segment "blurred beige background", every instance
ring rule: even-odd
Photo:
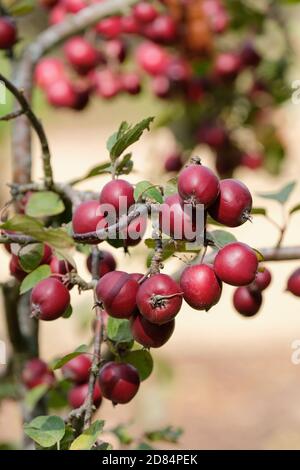
[[[99,415],[108,422],[108,427],[121,422],[133,422],[133,428],[137,434],[143,429],[150,429],[170,424],[183,427],[185,431],[178,448],[195,449],[237,449],[241,448],[274,449],[300,449],[300,367],[291,362],[293,340],[300,339],[300,300],[284,292],[288,276],[300,263],[296,262],[268,263],[273,275],[272,286],[265,292],[263,308],[257,317],[245,320],[233,310],[231,298],[234,290],[225,285],[221,302],[208,313],[196,312],[185,305],[178,317],[176,331],[168,344],[154,353],[156,367],[151,379],[143,383],[139,395],[131,405],[112,408],[108,402],[100,409]],[[96,103],[86,112],[77,114],[44,110],[42,114],[51,145],[56,181],[62,181],[83,174],[85,170],[106,159],[105,141],[123,119],[133,122],[148,115],[157,115],[161,107],[160,103],[146,99],[129,102],[122,98],[112,104]],[[254,172],[239,170],[236,175],[248,184],[254,196],[256,206],[264,205],[275,220],[281,221],[280,207],[274,202],[265,201],[254,195],[258,192],[275,190],[291,180],[299,180],[300,168],[299,138],[300,126],[300,106],[289,103],[276,118],[288,145],[288,154],[281,177],[273,178],[262,170]],[[66,353],[88,340],[90,333],[85,320],[92,316],[90,294],[79,295],[72,291],[74,313],[71,319],[42,324],[40,337],[43,358],[49,360],[58,355]],[[162,156],[172,141],[167,131],[161,130],[145,135],[133,148],[136,172],[130,179],[134,182],[142,178],[157,183],[162,181]],[[238,239],[249,243],[256,248],[270,246],[276,242],[278,234],[272,225],[261,217],[255,217],[253,222],[233,231]],[[14,403],[5,400],[0,406],[0,441],[19,441],[21,434],[19,410]],[[118,267],[132,272],[145,270],[142,243],[130,257],[112,249],[118,260]],[[9,180],[9,143],[7,138],[1,145],[1,190],[5,191],[5,181]],[[284,245],[300,245],[300,212],[293,216]],[[8,277],[8,255],[1,248],[0,282]],[[107,178],[97,177],[81,186],[99,191]],[[38,145],[35,141],[34,172],[37,179],[41,176]],[[300,202],[300,183],[289,201],[289,207]],[[87,276],[83,255],[77,255],[78,266],[83,276]],[[166,264],[165,271],[172,273],[178,266],[178,259]],[[0,338],[6,338],[6,333],[0,311]],[[291,74],[291,80],[300,78],[300,69],[296,65]],[[291,24],[291,31],[295,32],[296,22]],[[212,164],[208,156],[204,163]]]

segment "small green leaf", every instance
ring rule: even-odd
[[[26,276],[22,283],[20,287],[20,294],[24,294],[30,290],[38,283],[42,280],[47,278],[51,276],[51,270],[49,266],[50,265],[42,265]]]
[[[104,442],[101,442],[94,447],[93,450],[101,451],[104,450],[113,450],[113,446],[110,443],[106,442],[102,441]]]
[[[70,353],[59,359],[54,361],[51,365],[51,368],[54,370],[60,369],[62,367],[68,362],[72,359],[80,355],[88,352],[88,346],[86,345],[80,345],[79,347],[75,349],[76,350],[71,353]]]
[[[69,306],[62,316],[62,318],[66,319],[70,318],[73,312],[73,309],[71,305],[69,305]]]
[[[252,208],[251,213],[251,215],[261,215],[265,216],[267,215],[267,211],[266,209],[261,207],[256,207],[258,208]]]
[[[90,169],[84,176],[77,178],[68,183],[72,186],[73,186],[79,183],[99,175],[107,174],[111,173],[111,164],[110,162],[107,162],[100,164]]]
[[[151,354],[146,350],[137,350],[131,351],[127,353],[121,358],[122,362],[128,363],[134,366],[138,371],[140,376],[140,380],[143,381],[147,379],[151,374],[153,370],[153,360]]]
[[[289,198],[297,183],[296,181],[293,181],[284,186],[282,189],[276,192],[264,193],[258,193],[258,196],[263,198],[268,199],[274,200],[282,204],[285,204]]]
[[[292,208],[289,212],[290,215],[294,213],[299,211],[300,209],[300,204],[298,204]]]
[[[21,247],[18,253],[19,261],[22,268],[25,272],[31,272],[39,266],[41,262],[44,252],[44,248],[43,244],[39,243],[35,243],[33,244],[29,244]]]
[[[119,440],[121,444],[125,445],[129,445],[133,442],[133,438],[128,432],[128,430],[126,426],[122,424],[119,425],[111,431]]]
[[[125,150],[134,143],[138,141],[145,130],[150,128],[150,123],[155,119],[152,117],[145,119],[133,126],[130,126],[125,122],[122,123],[117,133],[112,136],[108,139],[107,147],[110,153],[110,157],[113,162],[119,157],[120,157]]]
[[[34,10],[35,6],[35,2],[32,0],[22,0],[24,1],[14,2],[9,8],[9,13],[13,16],[24,16],[30,13]]]
[[[222,230],[214,230],[214,231],[207,233],[207,238],[212,241],[214,242],[217,247],[223,247],[228,244],[234,242],[238,241],[237,240],[235,236],[229,232]]]
[[[24,401],[25,405],[28,409],[29,411],[33,410],[36,405],[40,400],[47,392],[50,388],[45,384],[41,384],[28,391],[25,396]]]
[[[50,447],[59,442],[63,437],[65,433],[65,424],[62,418],[55,416],[39,416],[31,421],[30,423],[24,425],[24,431],[30,438],[43,447]]]
[[[153,442],[162,441],[172,443],[178,443],[179,438],[182,436],[183,432],[182,428],[177,428],[170,426],[168,426],[164,428],[163,429],[145,433],[146,438]]]
[[[178,191],[177,185],[178,179],[177,177],[174,177],[167,182],[164,188],[164,196],[166,197],[176,194]]]
[[[136,450],[155,450],[155,448],[154,447],[149,445],[148,443],[144,442],[140,442],[137,447]]]
[[[49,191],[43,192],[37,192],[32,194],[26,206],[25,212],[29,216],[39,218],[57,215],[64,212],[65,208],[64,204],[59,195],[53,192]]]
[[[138,183],[137,184],[134,191],[134,197],[136,202],[140,202],[147,199],[148,200],[155,202],[161,203],[163,202],[163,198],[161,192],[151,183],[147,181],[142,181]]]
[[[93,424],[74,440],[70,447],[70,450],[89,450],[92,448],[103,429],[104,425],[104,421],[97,420]]]
[[[132,157],[132,153],[127,153],[118,164],[116,168],[116,175],[128,174],[132,171],[133,165]]]
[[[109,317],[107,327],[107,337],[112,341],[118,343],[124,343],[131,342],[133,339],[130,327],[130,324],[128,320],[124,319],[118,319],[111,317]]]

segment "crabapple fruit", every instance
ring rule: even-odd
[[[165,274],[155,274],[142,283],[139,288],[136,298],[137,305],[140,312],[146,319],[152,323],[159,324],[163,324],[173,320],[180,310],[182,303],[182,293],[178,284],[169,276]]]
[[[98,54],[96,49],[84,38],[80,36],[75,36],[68,40],[64,47],[65,54],[68,61],[79,74],[87,74],[91,70],[95,68],[98,62]]]
[[[139,287],[138,283],[130,274],[120,271],[113,271],[104,275],[98,282],[96,288],[96,292],[98,301],[103,303],[105,309],[110,316],[117,318],[130,318],[136,307],[136,297]]]
[[[17,30],[14,21],[9,17],[5,16],[1,16],[0,19],[0,49],[4,50],[9,49],[14,46],[17,40]]]
[[[260,291],[255,291],[251,290],[248,286],[242,286],[244,287],[239,287],[235,290],[233,298],[233,303],[236,310],[242,315],[248,317],[254,316],[259,310],[261,306],[262,302],[262,295]]]
[[[116,268],[116,261],[112,254],[110,252],[103,250],[101,250],[101,254],[99,264],[99,271],[98,273],[100,279],[102,277],[109,272],[114,271]],[[90,256],[87,259],[87,267],[90,273],[92,273],[92,255],[88,255]]]
[[[222,282],[218,279],[212,266],[205,264],[200,264],[188,267],[182,273],[180,281],[180,287],[183,293],[183,296],[186,302],[192,307],[197,310],[205,310],[207,311],[220,300],[222,289]]]
[[[81,354],[72,359],[65,364],[62,368],[62,373],[65,378],[70,380],[78,384],[88,382],[89,378],[90,371],[92,363],[91,358],[84,354]]]
[[[105,218],[101,211],[100,207],[99,202],[93,200],[82,202],[78,207],[77,207],[73,215],[72,221],[73,229],[74,233],[79,234],[83,234],[91,232],[95,232],[99,228],[104,228],[105,224]],[[98,240],[97,243],[98,243],[102,240]]]
[[[149,42],[145,42],[138,47],[136,57],[137,57],[137,61],[141,68],[145,70],[148,74],[153,75],[159,75],[164,74],[166,70],[169,63],[169,56],[167,52],[163,48],[156,44]]]
[[[133,13],[135,18],[139,21],[143,23],[149,23],[151,22],[157,17],[158,13],[154,6],[153,5],[146,1],[142,1],[138,3],[133,7]]]
[[[134,189],[132,185],[128,182],[122,179],[117,179],[109,182],[104,186],[100,194],[100,198],[99,199],[100,205],[107,204],[113,206],[116,212],[117,216],[127,213],[129,208],[135,203],[134,194]]]
[[[177,239],[181,240],[185,239],[191,241],[195,240],[195,225],[191,208],[184,210],[184,207],[181,202],[180,198],[178,194],[174,194],[167,197],[164,202],[160,208],[159,221],[162,232],[170,236],[176,240]]]
[[[220,223],[229,227],[236,227],[241,225],[249,219],[252,207],[252,197],[250,191],[241,181],[234,179],[225,179],[220,182],[220,192],[215,202],[208,210],[209,213],[213,219]]]
[[[287,287],[287,291],[291,292],[294,295],[298,297],[300,297],[300,268],[298,268],[291,274],[288,280]]]
[[[47,385],[49,388],[54,385],[56,379],[54,374],[52,370],[50,370],[48,366],[45,362],[38,358],[34,358],[26,362],[22,371],[22,381],[26,388],[31,389],[37,386],[42,385]]]
[[[52,321],[62,316],[66,311],[70,305],[70,295],[69,291],[58,279],[52,278],[48,278],[39,282],[33,289],[31,293],[31,312],[32,316],[38,319],[46,321]]]
[[[159,325],[150,322],[139,313],[132,318],[130,322],[131,326],[131,330],[134,340],[146,348],[158,348],[162,346],[169,340],[173,333],[175,328],[175,320]]]
[[[76,385],[69,391],[68,396],[68,401],[70,406],[74,409],[76,409],[83,405],[84,402],[88,395],[89,386],[88,382],[84,384]],[[96,408],[100,407],[102,400],[102,393],[99,384],[96,382],[93,393],[93,404]]]
[[[219,193],[220,187],[219,181],[217,177],[209,168],[199,164],[192,164],[183,169],[180,173],[178,179],[178,191],[180,196],[184,202],[195,205],[198,204],[203,204],[207,208],[215,201]]]
[[[254,281],[258,267],[258,260],[256,252],[246,244],[238,242],[232,242],[220,249],[215,258],[214,267],[216,274],[222,281],[228,284],[236,286],[244,286],[248,285]]]
[[[270,285],[272,278],[270,271],[266,268],[265,267],[263,271],[258,271],[254,280],[252,284],[250,284],[250,288],[255,290],[262,291],[264,290]]]
[[[135,367],[129,364],[123,363],[109,362],[101,368],[99,375],[99,382],[102,393],[104,397],[112,401],[113,404],[125,404],[132,400],[137,393],[139,388],[140,382],[139,374]]]

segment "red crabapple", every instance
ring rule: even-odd
[[[141,80],[139,74],[135,72],[127,72],[122,75],[122,87],[124,91],[131,95],[135,95],[140,93],[141,89]]]
[[[181,240],[185,239],[190,241],[194,240],[196,235],[195,230],[196,230],[195,223],[191,209],[189,207],[189,211],[184,209],[178,194],[174,194],[167,197],[164,202],[160,207],[159,221],[162,232],[176,240]]]
[[[95,68],[98,62],[98,54],[97,50],[93,47],[91,43],[84,38],[80,36],[75,36],[68,40],[64,46],[64,50],[66,57],[68,61],[78,73],[83,74],[87,74],[91,70]]]
[[[169,155],[165,161],[164,164],[165,171],[170,172],[176,172],[180,171],[183,165],[182,158],[180,154],[176,153]]]
[[[215,258],[214,264],[214,268],[217,275],[221,280],[228,284],[236,286],[243,286],[248,285],[254,281],[258,267],[258,260],[255,251],[246,244],[238,242],[233,242],[226,245],[221,249],[220,249]]]
[[[180,281],[180,287],[183,293],[183,296],[186,302],[192,307],[197,310],[204,310],[208,311],[211,307],[218,303],[220,299],[222,291],[222,282],[218,279],[212,266],[205,264],[200,264],[188,267],[182,273]]]
[[[56,58],[44,58],[40,60],[35,69],[35,81],[37,85],[44,89],[46,89],[53,83],[60,79],[65,77],[64,66],[60,59]]]
[[[117,16],[113,16],[106,18],[97,23],[96,27],[95,28],[97,33],[107,39],[111,39],[116,37],[119,36],[122,31],[122,28],[121,17]]]
[[[250,284],[250,288],[255,290],[262,291],[264,290],[270,285],[272,278],[270,271],[266,268],[265,267],[263,271],[258,271],[254,280],[252,284]]]
[[[171,320],[170,322],[159,325],[150,322],[140,314],[138,314],[131,318],[131,330],[134,340],[146,348],[158,348],[162,346],[169,340],[173,333],[175,326],[175,320]]]
[[[103,250],[101,250],[101,254],[99,264],[99,271],[98,273],[100,279],[102,277],[109,272],[114,271],[116,268],[116,261],[112,254],[110,252]],[[87,259],[87,267],[90,273],[92,273],[92,255],[88,255],[90,256]]]
[[[250,192],[246,185],[240,181],[235,179],[225,179],[220,182],[220,192],[214,204],[208,210],[209,214],[218,222],[229,227],[236,227],[241,225],[249,219],[252,207],[252,197]]]
[[[216,199],[220,190],[220,185],[217,177],[209,168],[202,165],[192,164],[183,169],[180,173],[178,179],[178,191],[180,196],[184,202],[195,205],[199,204],[203,204],[205,208],[209,207]]]
[[[109,182],[104,186],[100,194],[100,198],[99,199],[100,205],[107,204],[113,206],[118,216],[127,212],[130,207],[135,203],[134,194],[134,189],[132,185],[128,182],[122,179],[117,179]]]
[[[39,282],[33,289],[31,295],[31,312],[32,316],[38,319],[46,321],[52,321],[62,316],[68,308],[70,304],[70,295],[68,289],[58,280],[54,278],[48,278]]]
[[[104,275],[97,283],[96,292],[98,301],[103,303],[104,307],[108,314],[116,318],[130,318],[136,307],[136,297],[139,286],[137,281],[127,273],[120,271],[113,271]]]
[[[239,287],[235,290],[233,298],[233,303],[236,310],[242,315],[248,317],[254,316],[259,310],[261,306],[262,302],[262,296],[261,292],[252,290],[247,286],[242,286],[244,287]]]
[[[68,401],[70,406],[74,409],[81,407],[84,403],[84,402],[88,395],[89,383],[84,383],[86,384],[76,385],[69,391],[68,396]],[[93,404],[96,408],[100,407],[102,400],[102,395],[100,387],[98,383],[96,382],[93,394]]]
[[[155,274],[142,283],[139,288],[136,298],[137,305],[140,312],[146,319],[152,323],[159,324],[163,324],[173,320],[180,310],[182,302],[182,293],[179,286],[170,276],[163,274]]]
[[[163,48],[158,45],[151,42],[144,42],[138,47],[137,52],[137,61],[141,68],[145,70],[148,74],[153,75],[159,75],[164,74],[166,70],[169,63],[169,56],[167,52]]]
[[[16,26],[13,20],[9,17],[5,16],[1,16],[0,19],[0,49],[4,50],[9,49],[14,46],[14,45],[17,41],[17,31]]]
[[[113,404],[125,404],[132,400],[137,393],[139,388],[140,382],[139,374],[135,367],[129,364],[112,362],[109,362],[101,368],[99,375],[99,382],[102,393],[104,397],[112,401]]]
[[[22,381],[26,388],[31,389],[37,386],[41,385],[45,385],[49,387],[49,388],[53,386],[55,382],[55,376],[52,370],[50,370],[48,366],[45,362],[38,358],[34,358],[26,362],[22,371]]]
[[[136,19],[141,22],[144,23],[149,23],[151,22],[157,17],[158,13],[154,6],[153,5],[146,1],[140,1],[140,2],[136,4],[133,8],[133,13]]]
[[[84,354],[80,354],[66,363],[62,368],[62,371],[64,378],[68,379],[78,384],[88,382],[90,373],[91,365],[92,367],[92,361],[90,357]]]
[[[72,221],[73,229],[74,233],[79,234],[84,234],[96,231],[100,224],[104,224],[105,217],[101,212],[99,203],[95,200],[91,200],[82,203],[77,207],[73,215]],[[99,240],[97,243],[101,242]]]
[[[71,82],[66,78],[60,78],[49,85],[46,89],[46,94],[48,102],[55,107],[62,108],[72,108],[75,106],[77,98],[75,89]]]
[[[288,280],[287,287],[287,291],[291,292],[294,295],[298,297],[300,297],[300,268],[298,268],[291,274]]]

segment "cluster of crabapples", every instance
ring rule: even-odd
[[[87,106],[92,95],[107,100],[121,94],[138,95],[145,84],[156,97],[164,99],[180,99],[192,103],[201,103],[212,96],[216,88],[234,86],[234,82],[240,74],[249,69],[253,75],[253,85],[248,92],[250,100],[259,102],[262,94],[268,94],[267,85],[255,78],[255,68],[261,63],[261,57],[252,40],[246,40],[237,50],[219,51],[213,40],[228,30],[230,19],[226,7],[221,0],[201,0],[193,2],[185,2],[183,6],[176,6],[176,1],[139,1],[125,14],[119,14],[102,19],[84,35],[73,36],[64,43],[62,57],[48,57],[40,59],[35,71],[35,82],[44,92],[49,103],[56,108],[65,108],[81,111]],[[257,151],[238,151],[224,123],[215,118],[201,122],[199,117],[199,124],[192,139],[211,148],[216,156],[216,166],[219,173],[225,176],[240,164],[255,169],[262,165],[264,158],[262,153]],[[75,15],[91,4],[86,0],[39,0],[51,25],[59,24],[69,16]],[[7,16],[0,18],[0,49],[10,49],[17,42],[17,29],[12,19]],[[166,156],[165,171],[178,171],[181,167],[184,157],[180,151]],[[211,65],[206,75],[198,76],[195,72],[198,62],[209,58]],[[186,14],[178,12],[185,8]],[[104,0],[93,0],[94,4]],[[226,158],[222,157],[226,149]]]

